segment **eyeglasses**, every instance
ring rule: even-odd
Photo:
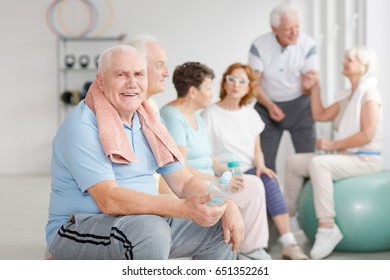
[[[236,84],[236,83],[241,86],[246,85],[247,85],[251,82],[250,81],[249,79],[236,77],[232,75],[227,75],[225,79],[227,83],[232,84]]]

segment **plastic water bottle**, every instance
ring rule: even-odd
[[[229,171],[232,173],[232,176],[240,176],[242,175],[240,167],[240,163],[239,162],[236,158],[236,157],[233,156],[229,159],[231,160],[227,163]]]
[[[226,197],[229,190],[228,186],[232,177],[232,173],[229,171],[227,171],[223,173],[221,177],[217,178],[211,182],[206,193],[207,194],[212,194],[213,196],[211,201],[207,202],[208,207],[209,206],[219,206],[223,205]]]

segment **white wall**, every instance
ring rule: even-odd
[[[162,19],[139,28],[128,35],[146,32],[150,32],[158,36],[168,53],[170,69],[173,71],[176,65],[189,61],[199,61],[211,67],[217,73],[214,82],[214,99],[218,100],[220,78],[225,70],[231,63],[238,62],[246,63],[251,41],[257,36],[270,30],[269,25],[269,12],[274,5],[283,1],[272,2],[264,0],[247,0],[240,2],[232,0],[207,0],[193,1],[171,0],[167,9],[167,2],[161,1],[148,1],[159,3],[155,11],[166,11],[167,15]],[[171,80],[168,80],[169,90],[164,94],[156,95],[155,100],[162,105],[177,97],[176,96]],[[162,12],[156,12],[156,17]]]
[[[0,26],[1,42],[0,63],[1,94],[0,125],[1,129],[0,152],[1,156],[0,169],[0,174],[26,174],[45,173],[49,172],[50,152],[50,144],[56,130],[56,86],[55,49],[55,38],[48,30],[45,24],[45,10],[51,1],[0,1]]]
[[[367,18],[366,35],[367,45],[371,47],[376,51],[379,58],[379,89],[383,98],[384,110],[384,122],[383,145],[383,151],[385,163],[385,168],[390,169],[390,131],[386,121],[390,119],[390,98],[389,94],[390,82],[389,76],[390,70],[390,54],[389,50],[390,38],[386,29],[390,24],[390,18],[388,12],[390,9],[390,1],[386,0],[366,0],[367,2],[366,12]]]
[[[45,22],[46,9],[54,1],[48,0],[0,1],[0,31],[2,44],[0,55],[0,73],[2,89],[2,98],[0,114],[1,139],[0,152],[2,160],[0,162],[0,175],[9,174],[35,174],[50,173],[51,141],[56,131],[57,125],[56,56],[56,37],[50,31]],[[116,36],[122,33],[131,36],[142,33],[151,33],[158,37],[167,50],[171,71],[178,64],[190,60],[198,60],[214,68],[218,78],[229,64],[237,61],[246,62],[247,56],[251,41],[259,34],[268,31],[268,14],[272,6],[283,1],[249,0],[239,2],[231,0],[199,0],[195,1],[175,0],[162,1],[158,0],[113,0],[115,11],[115,19],[106,36]],[[85,21],[80,20],[80,11],[74,11],[75,17],[70,19],[66,8],[72,6],[85,11],[81,1],[69,0],[69,3],[63,6],[63,22],[71,31],[78,22],[81,28],[85,28]],[[108,16],[105,0],[95,0],[102,18],[102,27]],[[176,97],[170,85],[170,90],[156,99],[161,104]],[[217,97],[218,80],[216,78],[214,90]]]
[[[0,56],[0,73],[2,89],[2,98],[0,114],[1,139],[0,152],[2,159],[0,163],[0,175],[17,174],[44,174],[50,172],[51,141],[57,129],[56,52],[56,37],[49,30],[45,21],[46,8],[53,2],[50,0],[0,1],[0,31],[2,42]],[[198,60],[214,68],[217,77],[214,84],[214,95],[216,100],[218,93],[219,78],[227,66],[235,61],[246,62],[251,41],[260,34],[270,30],[268,20],[270,11],[274,5],[284,2],[295,2],[302,10],[302,30],[312,35],[312,2],[308,0],[284,1],[250,0],[241,1],[225,0],[144,0],[140,1],[130,0],[113,0],[115,12],[114,22],[106,36],[116,36],[125,32],[128,37],[143,33],[150,33],[156,35],[167,50],[171,71],[177,65],[190,60]],[[63,6],[65,24],[70,28],[79,26],[84,27],[85,23],[79,15],[84,8],[81,1],[69,0],[69,6]],[[160,106],[176,97],[170,80],[167,93],[155,97]],[[103,26],[108,16],[105,0],[95,0],[102,19],[98,27]],[[380,55],[385,56],[385,44],[380,43],[383,39],[374,31],[376,38],[372,38],[380,49]],[[72,5],[79,8],[72,13],[73,18],[69,21],[70,14],[66,9]],[[369,0],[370,4],[376,1],[388,6],[387,0]],[[380,13],[384,14],[385,9],[378,8]],[[378,24],[372,24],[373,29]],[[385,155],[390,152],[385,149]],[[390,103],[388,98],[385,103]]]

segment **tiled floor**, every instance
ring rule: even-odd
[[[28,176],[24,177],[0,177],[0,260],[36,260],[43,259],[46,245],[44,232],[47,219],[47,212],[50,190],[50,178],[47,176]],[[327,259],[338,260],[343,259],[352,260],[359,259],[390,260],[390,251],[384,252],[366,253],[362,254],[339,252],[335,252]],[[274,259],[280,259],[281,255],[281,247],[276,241],[276,232],[274,227],[271,227],[270,253]],[[303,246],[304,250],[308,253],[312,245],[306,239],[302,233],[297,235],[297,239]]]

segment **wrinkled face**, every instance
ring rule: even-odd
[[[137,52],[123,52],[119,51],[112,54],[111,63],[104,71],[97,76],[98,87],[103,91],[106,98],[110,103],[118,112],[122,119],[122,120],[127,121],[137,109],[145,98],[147,86],[146,64],[142,56]]]
[[[212,96],[212,79],[206,77],[198,88],[195,89],[196,93],[195,94],[195,102],[197,106],[197,108],[205,108],[209,106],[211,102]]]
[[[169,71],[167,65],[167,57],[165,51],[159,44],[155,43],[149,43],[146,48],[148,66],[147,64],[148,85],[147,98],[148,98],[158,93],[164,92],[166,89],[165,81],[168,76],[169,78]]]
[[[281,18],[279,27],[272,27],[273,34],[274,33],[277,37],[277,39],[279,43],[282,47],[286,47],[286,46],[295,44],[297,41],[299,34],[299,19],[297,13],[289,18],[287,18],[282,16]]]
[[[250,85],[250,81],[244,69],[242,68],[235,68],[231,73],[231,74],[226,76],[224,84],[224,88],[228,97],[240,100],[247,94],[249,93],[250,88],[249,83]]]
[[[366,67],[357,59],[358,58],[345,56],[343,62],[343,74],[348,77],[350,77],[356,75],[362,75],[365,73],[366,69]]]

